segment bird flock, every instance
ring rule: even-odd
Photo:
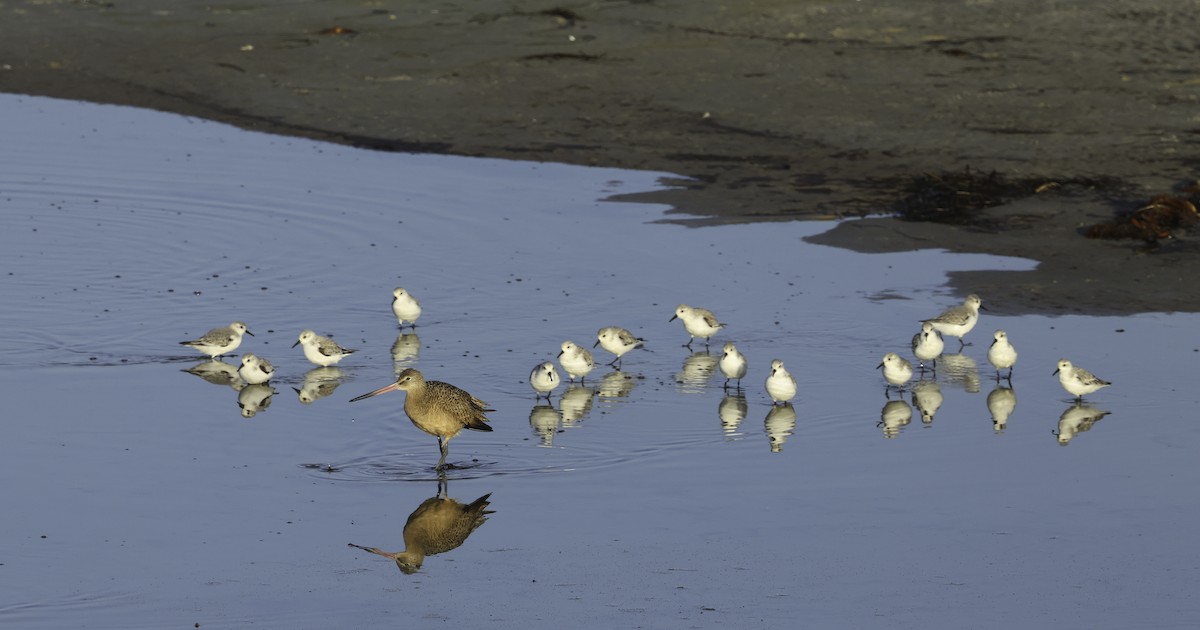
[[[420,371],[410,368],[401,371],[395,382],[350,400],[355,402],[393,391],[405,391],[404,411],[417,428],[437,438],[441,457],[436,470],[445,469],[449,441],[463,430],[492,431],[485,413],[493,411],[486,403],[454,385],[426,379]],[[911,350],[920,371],[935,370],[945,348],[944,335],[958,339],[960,351],[967,344],[963,339],[977,325],[983,300],[972,293],[964,302],[920,323],[920,330],[911,339]],[[253,336],[244,322],[234,321],[230,325],[210,330],[198,339],[180,342],[214,359],[233,352],[241,345],[244,334]],[[713,336],[726,327],[711,310],[680,304],[668,321],[680,320],[690,338],[683,346],[690,349],[697,338],[702,339],[707,349]],[[303,330],[292,347],[301,346],[304,356],[319,367],[333,366],[355,351],[311,330]],[[1082,397],[1112,384],[1062,358],[1053,374],[1057,375],[1061,386],[1081,404]],[[625,328],[611,326],[598,329],[592,348],[598,347],[614,356],[608,364],[619,370],[624,356],[646,342]],[[557,357],[570,382],[584,381],[598,363],[589,350],[568,339],[561,344]],[[764,387],[774,406],[790,404],[797,392],[797,381],[787,370],[782,359],[772,359]],[[888,398],[892,390],[904,392],[915,374],[912,362],[895,352],[887,352],[875,369],[881,369]],[[996,371],[996,380],[1007,379],[1010,383],[1018,354],[1004,330],[996,330],[986,356]],[[729,389],[731,381],[739,393],[750,362],[732,342],[725,342],[717,365],[725,378],[724,388]],[[249,353],[243,355],[235,374],[247,385],[267,384],[276,372],[268,359]],[[536,399],[547,398],[563,382],[553,361],[544,361],[533,368],[528,379]],[[422,312],[419,301],[403,288],[393,290],[392,310],[401,328],[415,325]],[[920,398],[920,382],[912,387],[914,398]]]

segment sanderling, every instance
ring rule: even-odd
[[[1015,349],[1008,340],[1005,330],[997,330],[994,334],[994,339],[988,351],[987,356],[988,360],[996,370],[996,381],[1001,380],[1000,371],[1006,368],[1009,370],[1007,378],[1011,381],[1012,369],[1017,359],[1018,355]]]
[[[210,330],[197,340],[179,342],[179,343],[194,348],[200,352],[214,358],[230,353],[240,345],[244,334],[253,335],[242,321],[236,321],[227,326]]]
[[[561,384],[561,379],[553,363],[548,361],[540,364],[534,368],[530,374],[529,380],[531,386],[535,391],[538,398],[545,396],[548,401],[550,398],[550,393]]]
[[[420,317],[422,310],[418,300],[410,294],[404,288],[396,287],[393,292],[392,310],[398,321],[402,328],[407,320],[414,329],[416,320]]]
[[[645,340],[634,336],[631,332],[623,328],[613,326],[599,329],[596,342],[592,347],[600,346],[605,350],[615,355],[615,359],[608,365],[614,365],[619,367],[621,358],[624,354],[636,348],[643,346]]]
[[[1100,379],[1085,369],[1073,366],[1069,360],[1061,358],[1054,373],[1059,376],[1060,383],[1067,392],[1075,396],[1076,401],[1081,401],[1083,396],[1096,391],[1111,384],[1110,382]]]
[[[439,381],[427,381],[421,372],[411,367],[401,372],[394,383],[354,398],[349,402],[353,402],[397,390],[405,391],[404,411],[414,425],[420,430],[437,437],[441,456],[436,471],[445,470],[448,451],[448,441],[456,436],[464,429],[489,432],[493,430],[487,423],[486,412],[493,411],[486,403],[454,385]]]
[[[274,373],[274,369],[271,363],[267,359],[259,357],[253,354],[247,353],[241,357],[241,364],[238,370],[238,374],[241,379],[250,385],[266,383],[271,379]]]
[[[962,337],[974,328],[979,318],[979,310],[983,308],[979,296],[972,294],[967,296],[962,305],[949,308],[934,318],[925,321],[929,322],[940,332],[948,336],[957,337],[960,342],[960,350],[965,344]]]
[[[726,342],[723,347],[723,353],[719,363],[719,367],[726,379],[724,387],[727,388],[729,380],[735,379],[738,381],[736,387],[740,390],[740,381],[746,375],[748,367],[747,361],[744,355],[736,348],[735,344],[731,342]]]
[[[726,325],[719,322],[716,317],[710,310],[696,307],[691,307],[685,304],[680,304],[677,308],[674,315],[667,321],[673,321],[677,318],[681,319],[690,336],[689,342],[683,346],[690,348],[695,337],[703,337],[707,348],[710,337]]]
[[[771,371],[765,382],[766,389],[774,404],[785,403],[791,400],[796,395],[796,379],[785,369],[783,360],[776,359],[771,362]]]
[[[923,362],[929,359],[936,370],[936,360],[942,353],[944,349],[944,343],[941,333],[936,330],[931,322],[922,322],[921,331],[914,335],[911,344],[913,354],[919,361],[919,367],[923,372],[924,368]]]
[[[905,386],[911,379],[913,375],[913,370],[910,362],[893,352],[889,352],[883,358],[881,362],[876,369],[883,368],[883,375],[889,386],[893,386],[902,391]],[[887,388],[885,388],[885,395],[887,392]]]
[[[591,352],[568,340],[563,342],[558,356],[560,363],[572,382],[577,376],[581,381],[595,368],[595,362]]]
[[[344,348],[331,339],[317,334],[311,330],[304,330],[299,335],[297,341],[291,346],[301,345],[305,356],[310,362],[323,367],[334,365],[357,350]]]

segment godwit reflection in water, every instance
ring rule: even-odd
[[[404,550],[397,552],[387,552],[374,547],[368,547],[350,543],[349,546],[393,559],[400,570],[406,574],[413,574],[421,568],[425,557],[444,553],[459,547],[465,542],[469,535],[485,523],[494,510],[488,510],[491,493],[486,494],[465,505],[446,496],[444,481],[440,481],[438,495],[424,501],[408,518],[403,529]]]

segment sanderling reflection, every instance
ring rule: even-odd
[[[297,394],[300,402],[306,405],[332,394],[341,384],[345,374],[339,367],[317,367],[306,372],[300,388],[293,388]]]
[[[253,385],[266,383],[271,379],[275,371],[272,365],[267,359],[258,357],[250,352],[242,356],[238,374],[241,379],[247,383]]]
[[[1110,382],[1102,380],[1083,368],[1073,366],[1069,360],[1061,358],[1054,373],[1059,376],[1060,383],[1067,392],[1075,396],[1076,401],[1081,401],[1083,396],[1096,391],[1111,384]]]
[[[887,401],[881,411],[881,420],[877,423],[877,427],[881,428],[884,438],[895,438],[900,434],[903,428],[911,422],[912,412],[911,405],[902,399]]]
[[[619,367],[622,356],[633,349],[643,346],[645,340],[634,336],[629,330],[619,327],[612,326],[599,329],[596,342],[592,347],[600,346],[605,350],[615,355],[614,360],[608,364]]]
[[[270,406],[272,396],[275,392],[269,385],[263,384],[252,384],[246,386],[239,391],[237,403],[241,411],[241,415],[246,418],[254,417],[258,412],[263,411]]]
[[[931,322],[923,322],[921,331],[914,335],[911,342],[912,352],[919,362],[919,369],[925,370],[924,361],[929,360],[936,370],[936,360],[942,353],[944,349],[944,343],[941,333],[936,330]]]
[[[336,364],[345,357],[355,352],[357,350],[344,348],[331,339],[317,334],[311,330],[304,330],[299,335],[297,341],[291,346],[301,345],[305,356],[309,361],[319,366],[326,367]]]
[[[547,447],[552,447],[555,434],[559,431],[561,416],[558,410],[548,403],[538,403],[531,409],[529,417],[530,426],[534,434],[542,440],[540,446]]]
[[[540,364],[531,371],[529,378],[530,385],[534,390],[538,398],[544,396],[549,401],[551,392],[561,384],[561,379],[554,364],[548,361]]]
[[[675,374],[675,380],[680,392],[685,393],[700,393],[717,368],[718,359],[706,351],[697,351],[684,359],[681,367],[681,371]]]
[[[795,378],[787,371],[782,360],[776,359],[771,362],[771,371],[765,382],[765,387],[774,404],[785,403],[791,400],[795,396],[797,389]]]
[[[179,343],[193,348],[204,354],[214,358],[230,353],[238,347],[242,342],[243,335],[247,334],[253,336],[244,323],[236,320],[228,326],[210,330],[198,339]]]
[[[979,310],[983,308],[979,296],[972,294],[967,296],[962,305],[951,307],[935,317],[924,321],[932,324],[935,329],[947,336],[957,337],[960,342],[960,350],[965,344],[962,337],[973,329],[979,319]]]
[[[912,403],[921,414],[922,418],[922,423],[927,425],[932,424],[935,415],[944,401],[944,396],[941,392],[938,383],[934,380],[919,380],[911,388]]]
[[[987,356],[988,360],[996,370],[996,380],[999,381],[1001,377],[1000,372],[1007,367],[1008,371],[1007,379],[1011,381],[1012,369],[1017,359],[1017,353],[1015,349],[1009,341],[1005,330],[997,330],[994,334],[994,339],[988,351]]]
[[[563,342],[558,356],[560,363],[572,383],[577,376],[581,381],[595,368],[595,362],[591,352],[568,340]]]
[[[748,413],[748,405],[744,395],[740,393],[728,393],[723,397],[718,406],[718,414],[723,432],[727,439],[734,439],[739,436],[738,427]]]
[[[416,320],[420,317],[422,310],[419,301],[403,288],[397,287],[393,292],[392,310],[398,321],[400,327],[404,327],[406,320],[414,329]]]
[[[590,387],[577,384],[573,384],[568,386],[559,399],[559,406],[563,426],[572,426],[582,422],[591,411],[593,404],[593,400],[596,394],[595,390]]]
[[[737,380],[736,388],[740,390],[741,386],[740,380],[746,375],[748,367],[746,357],[736,348],[735,344],[731,342],[724,343],[722,357],[719,362],[719,367],[722,373],[726,378],[724,388],[727,388],[730,380]]]
[[[212,384],[230,386],[236,388],[241,385],[238,376],[238,368],[217,359],[212,359],[181,371],[195,375]]]
[[[1014,410],[1017,402],[1014,390],[1010,387],[1005,387],[998,385],[988,394],[986,403],[992,418],[994,431],[1002,434],[1006,428],[1008,419]]]
[[[883,358],[881,362],[875,369],[883,368],[883,375],[889,387],[895,387],[899,390],[903,390],[905,386],[911,379],[913,375],[913,370],[910,362],[893,352],[888,352]],[[889,389],[885,387],[885,396]]]
[[[690,336],[689,342],[683,346],[690,348],[695,337],[703,337],[707,348],[710,337],[726,325],[719,322],[714,314],[708,309],[693,307],[681,303],[677,308],[674,315],[667,321],[673,321],[677,318],[681,319]]]
[[[776,453],[781,452],[785,441],[792,435],[796,426],[796,412],[791,403],[786,401],[781,404],[773,406],[768,412],[764,421],[764,428],[769,440],[770,450]]]
[[[1077,402],[1063,412],[1059,420],[1057,431],[1053,432],[1058,442],[1062,447],[1068,445],[1075,435],[1090,430],[1094,424],[1110,413]]]

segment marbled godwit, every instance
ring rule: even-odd
[[[620,368],[621,357],[626,353],[636,348],[643,346],[645,340],[634,336],[629,330],[614,326],[600,329],[597,335],[597,341],[592,347],[601,346],[605,350],[615,355],[614,360],[608,364]]]
[[[770,374],[765,382],[766,389],[775,404],[788,402],[795,396],[797,388],[795,379],[786,369],[782,360],[777,359],[772,361]]]
[[[357,350],[344,348],[331,339],[317,334],[311,330],[304,330],[299,335],[297,341],[291,346],[301,345],[306,358],[311,362],[319,366],[326,367],[336,364],[346,356],[355,352]]]
[[[386,552],[374,547],[367,547],[350,543],[349,546],[393,559],[402,572],[409,574],[415,573],[421,566],[425,557],[446,552],[461,546],[472,532],[481,526],[494,511],[485,509],[489,506],[490,492],[465,505],[453,499],[436,496],[426,500],[409,516],[403,529],[404,550],[399,552]]]
[[[411,327],[415,328],[415,322],[420,317],[422,310],[419,301],[403,288],[397,287],[393,292],[392,310],[398,321],[401,328],[405,325],[405,321],[408,321]]]
[[[690,348],[695,337],[703,337],[707,348],[711,337],[726,324],[719,322],[713,313],[707,309],[680,304],[677,308],[674,315],[667,321],[673,321],[677,318],[681,319],[690,336],[689,342],[683,346]]]
[[[1100,379],[1090,372],[1082,368],[1073,366],[1069,360],[1063,359],[1058,362],[1058,366],[1054,373],[1059,375],[1060,383],[1065,390],[1076,397],[1076,401],[1082,401],[1082,396],[1096,391],[1111,384],[1110,382]]]
[[[487,423],[485,412],[493,411],[485,403],[458,387],[439,381],[426,381],[421,372],[412,368],[407,368],[400,373],[394,383],[352,399],[353,402],[396,390],[406,391],[404,406],[405,413],[417,428],[438,438],[441,456],[436,469],[440,471],[445,468],[448,451],[448,441],[465,429],[489,432],[493,430]]]
[[[210,330],[201,337],[195,340],[179,342],[213,358],[232,352],[240,345],[244,334],[254,336],[243,322],[236,321],[227,326]]]
[[[973,329],[979,319],[979,310],[983,308],[979,296],[972,294],[966,297],[963,304],[949,308],[934,318],[921,321],[931,323],[934,328],[945,335],[958,338],[960,342],[960,349],[966,345],[963,341],[963,336]]]

